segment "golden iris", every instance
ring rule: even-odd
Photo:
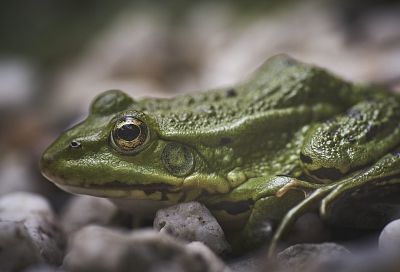
[[[119,151],[127,153],[134,153],[140,151],[145,145],[149,137],[149,133],[148,128],[146,124],[140,120],[132,116],[124,116],[117,121],[113,129],[111,137],[113,145]]]

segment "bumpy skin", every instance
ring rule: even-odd
[[[397,147],[400,143],[400,108],[399,99],[379,90],[354,85],[339,79],[322,69],[296,61],[283,55],[270,58],[247,80],[231,88],[214,90],[167,99],[146,99],[135,101],[121,91],[108,91],[96,98],[92,104],[89,116],[81,123],[62,134],[44,153],[41,163],[42,171],[45,176],[66,191],[110,198],[122,207],[139,214],[151,216],[157,208],[185,201],[196,200],[208,206],[228,233],[241,233],[235,237],[241,246],[253,246],[269,240],[273,248],[284,232],[300,213],[313,209],[319,202],[322,216],[330,215],[330,204],[339,199],[354,200],[364,187],[382,188],[383,193],[389,185],[399,189],[400,159]],[[126,116],[133,116],[143,122],[149,129],[149,139],[138,152],[129,154],[120,150],[113,144],[112,133],[117,121]],[[348,224],[362,225],[362,219]]]

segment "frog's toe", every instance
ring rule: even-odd
[[[320,206],[319,208],[321,217],[325,219],[329,217],[331,209],[333,203],[342,193],[345,189],[345,184],[342,184],[337,187],[325,197],[321,200]]]
[[[264,219],[264,220],[257,222],[257,226],[252,224],[251,228],[249,227],[244,228],[244,229],[239,236],[234,242],[233,245],[234,251],[236,251],[253,248],[258,245],[265,243],[266,241],[270,241],[273,235],[277,223],[270,219]]]

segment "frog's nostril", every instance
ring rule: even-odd
[[[49,166],[50,165],[54,162],[55,159],[53,155],[46,152],[47,153],[44,153],[41,159],[40,163],[40,167],[43,171],[43,169],[47,169]]]

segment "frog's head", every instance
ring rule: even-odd
[[[63,189],[73,193],[80,193],[103,197],[175,201],[190,198],[188,191],[193,192],[193,187],[199,195],[203,190],[211,190],[222,191],[226,189],[220,181],[208,178],[207,185],[199,182],[207,171],[207,167],[195,147],[171,140],[166,140],[161,137],[158,124],[150,114],[139,111],[140,106],[135,107],[136,103],[125,93],[118,91],[108,91],[96,98],[91,106],[90,115],[81,123],[63,133],[44,153],[41,162],[42,173],[50,180]]]

